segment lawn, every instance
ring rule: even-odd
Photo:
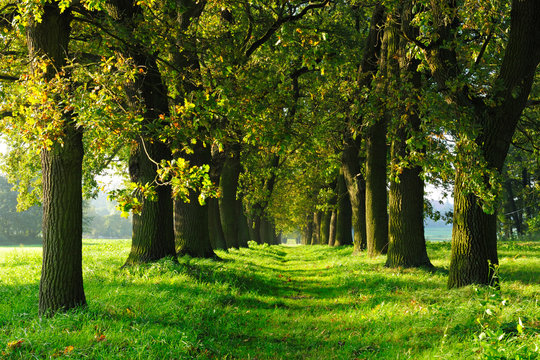
[[[325,246],[269,246],[253,245],[249,248],[218,253],[222,261],[180,258],[178,264],[168,259],[153,265],[120,269],[129,251],[129,241],[107,240],[86,240],[84,244],[84,275],[88,308],[41,319],[37,315],[38,294],[41,253],[39,248],[0,248],[0,359],[34,359],[61,358],[84,359],[433,359],[540,359],[540,242],[507,242],[499,245],[500,273],[503,282],[501,291],[473,286],[447,291],[446,284],[450,243],[428,243],[429,256],[438,269],[435,273],[410,269],[386,269],[383,256],[370,260],[364,254],[353,256],[351,247],[332,248]]]

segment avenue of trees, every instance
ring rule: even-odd
[[[498,286],[497,232],[509,237],[539,230],[539,122],[540,3],[536,0],[389,1],[331,0],[243,1],[221,0],[60,0],[0,1],[0,131],[10,150],[4,157],[1,167],[19,193],[20,208],[42,204],[43,262],[39,301],[40,314],[86,305],[82,276],[83,197],[96,195],[95,176],[111,166],[128,175],[131,182],[111,193],[123,213],[133,213],[132,248],[125,266],[185,255],[216,258],[215,249],[246,247],[249,241],[278,245],[282,234],[301,228],[303,244],[353,245],[355,253],[366,252],[370,257],[386,254],[388,267],[432,267],[424,242],[424,217],[431,211],[424,198],[424,182],[435,183],[453,192],[452,251],[448,287],[459,287],[474,283]]]

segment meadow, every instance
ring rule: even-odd
[[[384,256],[369,260],[365,254],[353,255],[351,247],[250,245],[248,249],[218,251],[221,261],[180,258],[178,264],[169,259],[151,265],[120,268],[129,251],[130,242],[126,240],[84,240],[84,277],[88,307],[49,318],[39,318],[37,312],[41,248],[0,248],[0,359],[286,359],[540,359],[540,242],[503,242],[499,246],[501,290],[474,286],[450,290],[446,288],[450,244],[446,242],[428,242],[428,253],[437,270],[433,272],[415,269],[389,269],[384,267]]]

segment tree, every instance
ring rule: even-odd
[[[155,184],[159,165],[162,160],[169,160],[173,157],[167,145],[157,139],[155,134],[149,129],[158,125],[159,118],[169,114],[167,92],[155,57],[138,38],[137,29],[144,20],[142,9],[133,3],[115,0],[110,2],[107,7],[109,14],[116,25],[121,26],[124,33],[131,38],[124,42],[122,51],[126,57],[131,59],[139,70],[134,82],[125,85],[128,101],[132,110],[135,114],[142,104],[143,119],[141,132],[137,136],[131,147],[129,162],[129,170],[131,181],[142,186],[149,184]],[[170,185],[158,185],[156,189],[155,198],[139,196],[141,207],[138,212],[133,215],[132,225],[133,229],[131,250],[125,265],[129,265],[155,261],[165,257],[175,257],[173,218],[172,214],[173,208]]]
[[[43,259],[39,295],[39,314],[50,314],[58,311],[86,305],[86,300],[83,287],[82,268],[82,171],[83,152],[82,130],[75,124],[71,110],[62,114],[59,125],[62,133],[51,146],[42,150],[41,155],[43,194]],[[70,9],[61,10],[57,3],[45,4],[38,12],[42,11],[41,18],[34,16],[28,19],[27,36],[28,50],[34,76],[39,76],[40,65],[46,62],[44,81],[60,80],[67,75],[63,68],[69,53],[68,48],[72,15]]]
[[[363,118],[367,128],[365,135],[366,154],[365,159],[365,178],[366,230],[367,254],[372,257],[387,251],[388,233],[387,192],[386,188],[387,180],[387,149],[386,138],[387,122],[384,104],[379,103],[374,107],[379,109],[373,114],[374,119]],[[374,9],[362,70],[366,75],[375,72],[377,68],[375,60],[377,56],[381,59],[378,64],[379,74],[382,74],[382,78],[377,80],[375,91],[384,94],[384,87],[386,71],[386,48],[388,39],[381,39],[379,29],[385,21],[386,17],[384,8],[379,2]],[[371,101],[377,102],[377,98]],[[384,32],[386,38],[387,32]]]
[[[422,34],[416,39],[412,39],[421,51],[440,90],[456,108],[461,117],[456,125],[464,125],[455,129],[457,162],[455,166],[454,208],[451,264],[448,284],[449,288],[464,286],[472,283],[487,284],[498,284],[497,272],[498,260],[497,249],[495,204],[497,197],[497,178],[503,166],[515,129],[528,98],[536,69],[540,60],[540,18],[536,15],[540,10],[540,3],[534,0],[512,1],[510,20],[510,31],[503,57],[497,56],[487,57],[485,48],[491,39],[489,31],[498,15],[487,22],[476,22],[475,3],[466,3],[459,9],[456,2],[450,1],[426,8],[433,27],[433,33]],[[459,46],[461,38],[470,38],[471,34],[466,27],[472,24],[479,28],[486,35],[476,56],[472,56],[477,49],[471,46]],[[493,14],[500,14],[501,9],[488,6]],[[471,71],[472,75],[464,75]]]
[[[408,6],[404,6],[388,17],[387,29],[388,35],[388,74],[387,81],[393,81],[394,86],[388,87],[394,91],[394,114],[390,123],[391,141],[390,185],[389,198],[389,244],[388,248],[386,266],[391,267],[432,267],[427,254],[424,233],[424,183],[421,177],[422,168],[413,157],[415,153],[424,153],[422,137],[420,116],[416,99],[420,97],[421,85],[421,74],[418,70],[419,61],[406,55],[406,40],[399,36],[400,29],[405,32],[410,30],[411,10]]]
[[[347,190],[343,173],[341,170],[338,178],[336,191],[337,195],[336,224],[336,233],[334,242],[334,246],[353,245],[352,232],[352,211],[350,198]]]

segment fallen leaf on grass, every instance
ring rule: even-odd
[[[107,340],[105,335],[101,334],[100,335],[96,334],[94,338],[97,342],[102,342]]]
[[[17,340],[10,342],[8,342],[7,346],[9,350],[15,349],[21,347],[24,341],[24,340],[20,339],[22,340]]]
[[[72,345],[68,346],[65,348],[63,353],[66,354],[67,354],[73,351],[74,350],[74,346],[70,346]]]

